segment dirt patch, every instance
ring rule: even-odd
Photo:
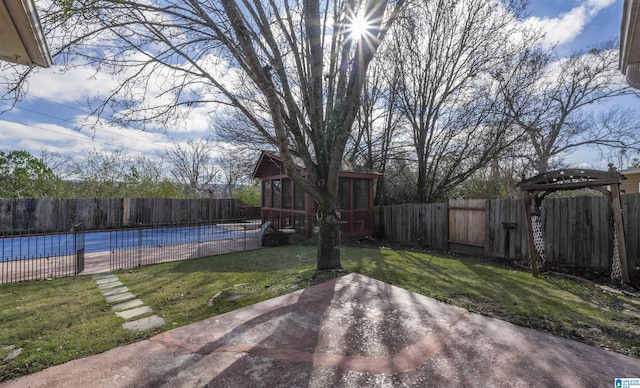
[[[219,300],[230,302],[236,301],[248,294],[245,292],[241,292],[243,289],[246,290],[251,288],[249,284],[245,283],[241,284],[237,284],[231,287],[222,290],[218,292],[213,296],[209,299],[208,304],[207,302],[208,307],[213,307],[216,301]]]

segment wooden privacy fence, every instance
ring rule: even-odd
[[[390,241],[402,244],[415,244],[426,247],[430,247],[442,250],[448,250],[448,232],[447,228],[448,222],[448,205],[445,203],[437,203],[433,204],[407,204],[381,207],[375,214],[382,219],[375,221],[382,223],[385,236]]]
[[[382,207],[376,210],[377,230],[384,230],[387,240],[395,243],[417,245],[436,249],[483,255],[489,257],[517,260],[529,257],[527,229],[522,200],[452,200],[448,203],[399,205]],[[611,271],[613,248],[613,229],[611,209],[606,198],[602,196],[583,196],[564,198],[547,198],[542,205],[543,234],[548,264],[572,266]],[[626,247],[629,260],[640,261],[640,194],[627,194],[622,196],[623,217],[626,234]]]
[[[0,199],[0,232],[7,233],[29,230],[45,232],[70,231],[75,224],[82,223],[83,230],[110,229],[129,225],[192,222],[221,219],[235,219],[240,217],[238,208],[241,202],[235,199],[177,199],[155,198],[98,198],[94,199],[76,198],[35,198],[31,199]]]
[[[482,255],[484,251],[486,225],[486,213],[487,200],[455,200],[451,199],[448,205],[448,250],[455,251],[460,251]]]

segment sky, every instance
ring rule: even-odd
[[[76,129],[80,119],[89,112],[81,103],[87,94],[113,82],[109,77],[80,69],[60,74],[60,68],[55,67],[39,70],[30,81],[29,93],[25,99],[9,111],[10,106],[0,102],[0,120],[0,150],[24,149],[37,156],[44,150],[72,155],[80,155],[88,150],[101,151],[121,147],[125,153],[132,155],[150,155],[170,149],[172,141],[188,138],[201,138],[211,135],[205,112],[194,112],[183,128],[158,132],[148,131],[144,132],[134,129],[106,127],[94,131]],[[526,22],[544,29],[547,33],[549,44],[557,44],[561,56],[611,38],[618,38],[624,0],[531,0]],[[576,152],[566,159],[572,164],[584,168],[602,168],[607,165],[589,150]]]

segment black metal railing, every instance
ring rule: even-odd
[[[202,221],[197,223],[142,225],[134,228],[120,229],[108,232],[110,251],[109,270],[117,270],[151,264],[198,258],[226,253],[242,251],[256,247],[255,238],[259,225],[259,221],[249,222],[243,219],[231,220]]]
[[[0,234],[0,284],[32,280],[36,280],[125,269],[144,265],[197,258],[257,248],[257,233],[259,226],[259,221],[248,222],[243,219],[202,221],[195,223],[185,223],[138,225],[106,230],[80,230],[82,223],[76,224],[70,232],[62,233],[44,233],[32,231],[23,231]]]
[[[80,225],[76,225],[67,233],[44,233],[36,231],[13,231],[0,233],[0,284],[54,278],[74,275],[82,272],[84,265],[84,235],[79,229]]]

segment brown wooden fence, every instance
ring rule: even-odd
[[[452,251],[461,251],[476,254],[483,254],[484,250],[486,235],[486,214],[487,200],[455,200],[451,199],[448,205],[448,249]]]
[[[447,203],[438,203],[434,204],[410,204],[381,207],[375,214],[381,216],[385,235],[388,240],[402,244],[412,244],[444,250],[448,250],[448,233],[447,229],[448,221]]]
[[[448,203],[388,206],[377,209],[377,229],[385,231],[386,238],[392,242],[483,255],[489,257],[517,260],[527,258],[529,253],[527,227],[522,202],[518,200],[485,200],[463,201],[452,200]],[[603,270],[611,270],[613,247],[613,225],[610,205],[604,196],[584,196],[565,198],[549,198],[544,200],[542,209],[543,229],[547,262],[558,265],[582,267]],[[625,226],[628,260],[640,261],[640,194],[627,194],[622,197],[623,217]]]
[[[9,233],[16,231],[33,230],[47,232],[70,231],[75,224],[82,223],[83,230],[108,229],[130,225],[188,222],[223,219],[235,219],[240,217],[238,206],[242,203],[235,199],[175,199],[153,198],[101,198],[95,199],[73,198],[35,198],[33,199],[0,199],[0,232]]]

